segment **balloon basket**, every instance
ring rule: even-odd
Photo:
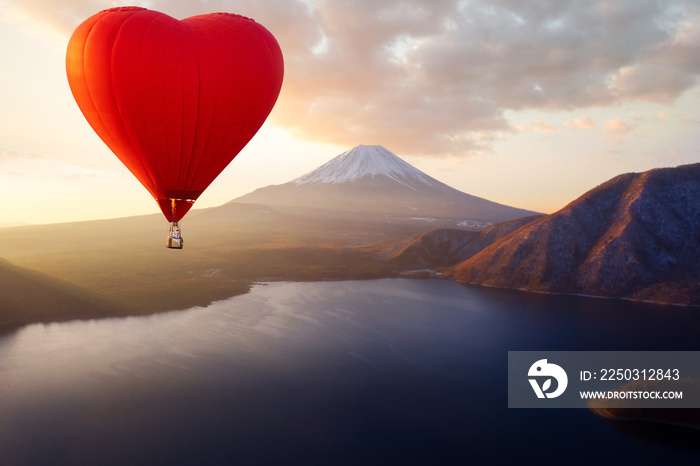
[[[178,222],[171,222],[170,225],[170,230],[167,239],[166,243],[166,247],[172,249],[183,249],[183,239],[181,235],[181,232],[179,227]]]

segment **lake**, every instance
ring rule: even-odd
[[[540,464],[688,462],[698,460],[697,430],[607,421],[585,409],[507,409],[507,352],[515,350],[700,350],[700,310],[603,299],[539,294],[466,286],[443,280],[384,279],[365,281],[297,283],[281,282],[255,285],[251,292],[206,307],[142,317],[31,325],[0,337],[0,465],[146,464],[151,465],[429,464],[434,465],[511,462]]]

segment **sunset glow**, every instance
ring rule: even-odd
[[[700,92],[697,83],[700,6],[691,1],[541,2],[482,1],[334,2],[320,0],[216,1],[181,3],[154,0],[129,2],[180,18],[216,11],[236,12],[255,19],[276,35],[285,56],[285,79],[279,101],[265,126],[201,198],[194,208],[215,206],[263,186],[290,181],[358,144],[380,144],[430,175],[462,191],[516,207],[545,212],[555,211],[588,189],[620,173],[697,162]],[[3,222],[51,223],[126,216],[158,212],[155,202],[90,129],[73,100],[65,76],[65,49],[72,30],[88,16],[120,3],[89,0],[23,2],[7,0],[0,3],[0,56],[4,64],[0,71],[0,168]]]

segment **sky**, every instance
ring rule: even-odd
[[[194,1],[0,0],[0,222],[55,223],[158,213],[157,204],[89,127],[72,97],[65,74],[65,50],[72,31],[89,16],[112,6],[135,5],[157,10],[179,19],[220,10],[250,16],[270,30],[279,42],[285,59],[285,79],[279,100],[262,129],[194,205],[201,208],[219,205],[260,187],[291,181],[358,144],[379,144],[430,175],[464,192],[513,206],[550,214],[585,192],[620,173],[700,162],[700,2],[679,0],[403,0],[200,0]]]

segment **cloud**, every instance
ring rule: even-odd
[[[632,128],[626,124],[619,118],[614,119],[606,121],[604,126],[605,128],[605,132],[609,134],[624,134],[632,131]]]
[[[0,163],[17,161],[30,160],[40,160],[43,158],[35,154],[24,151],[16,151],[16,150],[0,148]]]
[[[550,111],[584,109],[641,100],[670,103],[696,82],[700,71],[700,7],[691,0],[658,1],[654,0],[543,0],[524,2],[517,0],[284,0],[202,0],[190,2],[151,1],[134,2],[181,18],[210,11],[232,11],[252,17],[276,34],[285,55],[285,82],[280,99],[271,117],[273,124],[288,128],[301,138],[344,145],[380,143],[403,155],[467,155],[490,148],[488,138],[475,138],[474,134],[513,132],[505,112],[530,109]],[[8,4],[69,33],[81,20],[106,7],[100,0],[5,0]],[[588,129],[573,120],[574,127]]]
[[[581,117],[583,118],[578,118],[570,121],[566,121],[563,123],[567,128],[579,130],[595,130],[596,126],[589,117]]]
[[[526,124],[520,124],[516,127],[522,131],[546,132],[556,132],[557,130],[555,127],[541,120],[539,120],[534,123],[530,125]]]
[[[63,162],[32,153],[9,150],[0,148],[0,176],[17,178],[26,177],[43,180],[49,182],[56,180],[103,182],[113,181],[115,174],[104,170]]]
[[[629,125],[625,123],[619,118],[614,119],[605,121],[604,126],[604,133],[609,139],[612,144],[617,145],[621,144],[621,136],[634,132],[634,127]]]

